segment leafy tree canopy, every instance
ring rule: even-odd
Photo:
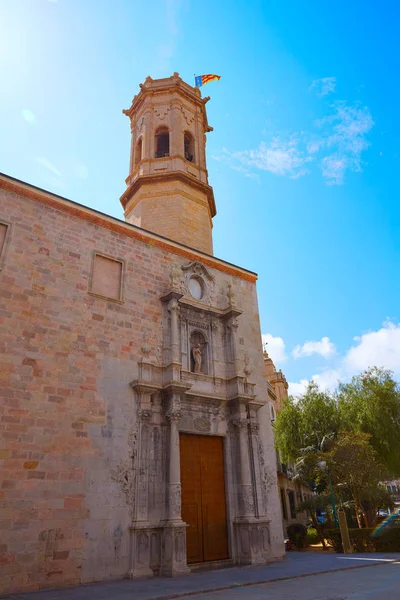
[[[380,459],[391,473],[395,475],[400,475],[400,389],[390,371],[374,367],[367,370],[361,374],[352,378],[351,382],[346,384],[340,384],[336,395],[340,418],[341,428],[348,431],[363,432],[370,435],[370,443],[376,451]]]

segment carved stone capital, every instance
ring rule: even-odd
[[[152,410],[150,409],[139,409],[138,412],[138,417],[140,422],[146,423],[150,421],[152,417]]]
[[[177,407],[175,407],[167,410],[166,414],[166,418],[171,422],[175,422],[177,423],[181,420],[182,416],[181,409]]]

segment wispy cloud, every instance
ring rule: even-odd
[[[319,79],[313,81],[308,90],[314,90],[318,96],[323,97],[330,94],[334,92],[336,87],[336,77],[327,77]]]
[[[26,108],[21,110],[21,115],[24,120],[32,124],[36,122],[36,116],[34,112],[30,109],[29,109]]]
[[[268,171],[277,175],[299,176],[304,170],[302,167],[311,159],[300,150],[299,145],[299,139],[294,137],[288,140],[283,140],[278,137],[274,137],[269,144],[262,142],[256,150],[251,150],[232,154],[232,157],[238,160],[244,164],[261,170]]]
[[[50,171],[54,174],[58,176],[61,176],[61,172],[55,167],[51,161],[44,157],[38,157],[37,156],[36,161],[45,168]]]
[[[323,176],[329,185],[342,183],[346,169],[356,172],[362,170],[362,153],[369,147],[370,143],[366,136],[375,125],[368,107],[362,106],[350,106],[343,102],[333,104],[334,114],[316,122],[317,127],[321,129],[322,134],[319,144],[319,149],[327,151],[334,150],[321,159],[320,165]]]
[[[311,173],[311,166],[318,167],[327,185],[343,185],[346,172],[361,172],[364,164],[363,155],[370,145],[368,135],[375,124],[368,107],[357,104],[350,104],[344,101],[339,101],[329,105],[329,115],[314,122],[310,130],[291,134],[285,136],[279,133],[271,135],[269,142],[262,141],[256,149],[232,152],[224,148],[218,156],[214,155],[213,158],[227,163],[231,168],[242,172],[249,178],[256,171],[267,171],[275,175],[285,176],[295,179]],[[326,78],[320,81],[331,80],[336,78]]]

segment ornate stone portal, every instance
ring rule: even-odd
[[[154,365],[145,354],[139,364],[139,378],[131,383],[135,394],[137,415],[137,430],[131,433],[132,456],[114,474],[114,479],[121,482],[132,511],[132,547],[130,577],[139,577],[157,574],[174,576],[188,572],[186,561],[186,525],[181,518],[181,496],[179,432],[225,436],[225,471],[229,520],[230,555],[234,562],[240,564],[264,563],[268,557],[270,542],[269,521],[266,516],[266,502],[263,449],[259,437],[257,410],[265,403],[255,398],[254,385],[247,379],[250,374],[248,355],[239,369],[236,331],[241,312],[235,308],[232,289],[228,288],[225,308],[215,308],[209,300],[213,277],[204,266],[196,262],[180,267],[181,278],[175,264],[170,278],[171,287],[160,299],[164,308],[162,365]],[[192,297],[190,282],[195,275],[203,290],[204,303]],[[199,334],[205,342],[202,350],[199,343],[192,347],[191,340],[200,338],[194,334]],[[200,360],[195,357],[193,369],[193,355],[200,349]]]

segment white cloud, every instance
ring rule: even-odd
[[[307,341],[302,345],[298,345],[293,349],[292,354],[295,359],[306,356],[310,356],[314,354],[318,354],[326,358],[333,356],[336,352],[336,348],[334,344],[330,341],[329,337],[324,336],[318,341]]]
[[[36,121],[36,116],[34,112],[32,110],[28,109],[22,109],[21,111],[21,115],[23,119],[29,123],[35,123]]]
[[[266,349],[270,357],[275,364],[284,362],[288,359],[285,353],[285,345],[284,340],[280,337],[275,337],[270,334],[262,334],[262,343],[267,345]]]
[[[336,387],[339,380],[346,381],[370,367],[377,366],[393,371],[395,377],[400,378],[400,323],[395,324],[391,321],[386,321],[379,330],[366,333],[353,339],[357,342],[338,360],[336,368],[328,369],[314,375],[309,380],[303,379],[298,382],[289,382],[289,392],[293,395],[298,395],[304,392],[310,380],[314,380],[319,385],[321,389],[333,391]]]
[[[322,97],[334,92],[336,87],[336,77],[327,77],[319,79],[313,81],[309,89],[311,90],[314,89],[318,96]]]
[[[36,160],[37,162],[57,176],[61,176],[60,172],[47,158],[43,157],[37,157]]]
[[[295,396],[299,396],[303,394],[306,390],[309,383],[308,379],[303,379],[299,382],[288,382],[289,387],[288,391],[290,395]]]
[[[361,371],[371,366],[383,367],[391,370],[395,373],[400,374],[400,323],[396,324],[388,320],[379,330],[366,333],[359,337],[353,338],[358,343],[348,351],[344,360],[345,366],[349,372],[353,373]]]

